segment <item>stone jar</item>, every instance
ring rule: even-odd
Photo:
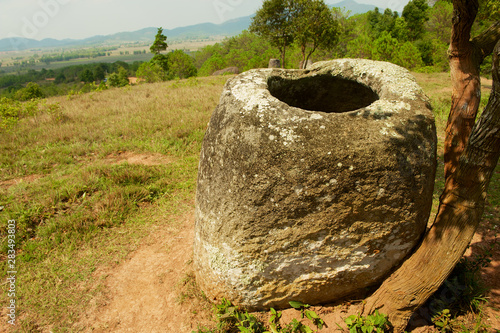
[[[194,246],[194,262],[197,281],[208,297],[215,299],[224,297],[251,310],[287,307],[290,300],[313,304],[324,303],[348,296],[380,282],[411,253],[422,237],[430,214],[436,165],[436,140],[435,125],[428,99],[407,70],[389,63],[356,59],[340,59],[315,64],[307,70],[258,69],[246,72],[226,82],[218,105],[210,120],[201,151],[196,199],[196,220]]]
[[[280,60],[279,59],[275,59],[273,58],[269,60],[268,68],[280,68],[281,66]]]

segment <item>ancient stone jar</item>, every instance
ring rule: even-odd
[[[286,307],[290,299],[315,304],[327,302],[352,294],[368,286],[380,283],[416,246],[424,232],[430,211],[436,164],[436,138],[434,121],[427,98],[408,71],[393,64],[365,60],[341,59],[317,63],[307,70],[258,69],[246,72],[228,81],[210,121],[202,147],[196,198],[196,221],[194,247],[194,262],[198,284],[210,298],[225,297],[237,304],[253,309]]]
[[[269,60],[268,68],[280,68],[281,66],[280,61],[279,59],[275,59],[273,58]]]

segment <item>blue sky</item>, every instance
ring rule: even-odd
[[[36,39],[52,38],[59,39],[70,38],[79,39],[101,34],[105,35],[125,31],[133,31],[148,27],[162,27],[166,29],[206,22],[220,23],[235,18],[252,14],[261,6],[263,0],[0,0],[0,39],[15,36]],[[401,12],[408,0],[357,0],[357,2],[371,4],[384,8],[388,7]],[[341,1],[339,0],[325,0],[330,5]]]

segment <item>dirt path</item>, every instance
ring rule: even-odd
[[[145,244],[129,256],[125,262],[108,272],[101,271],[95,274],[107,275],[104,294],[90,306],[88,311],[77,326],[85,332],[169,332],[180,333],[196,331],[198,325],[212,327],[210,304],[195,295],[200,292],[195,287],[191,266],[194,214],[191,212],[165,227],[158,227],[152,231]],[[491,327],[490,331],[500,328],[500,278],[498,274],[500,263],[499,253],[494,253],[492,265],[484,270],[483,275],[491,289],[489,306],[484,312],[486,317],[482,320]],[[322,306],[313,308],[329,326],[320,333],[341,332],[336,323],[342,324],[345,317],[358,311],[359,306],[342,304],[335,306]],[[412,332],[435,332],[435,330],[420,319]],[[299,319],[299,313],[292,309],[283,311],[283,322],[289,322],[294,318]],[[477,234],[473,241],[472,252],[487,241],[487,237]],[[267,314],[257,314],[260,319],[267,323]]]
[[[98,273],[108,275],[105,286],[107,290],[100,301],[92,306],[78,326],[84,328],[84,332],[190,332],[196,329],[196,323],[209,323],[209,313],[202,301],[188,294],[192,283],[191,266],[194,218],[191,212],[189,215],[183,216],[172,226],[157,229],[152,232],[143,246],[136,251],[122,264],[112,271]]]

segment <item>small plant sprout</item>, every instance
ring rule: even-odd
[[[388,332],[391,326],[386,315],[384,314],[380,314],[377,309],[373,314],[366,317],[359,315],[351,315],[344,320],[348,327],[350,333],[370,333],[374,332],[379,333]]]

